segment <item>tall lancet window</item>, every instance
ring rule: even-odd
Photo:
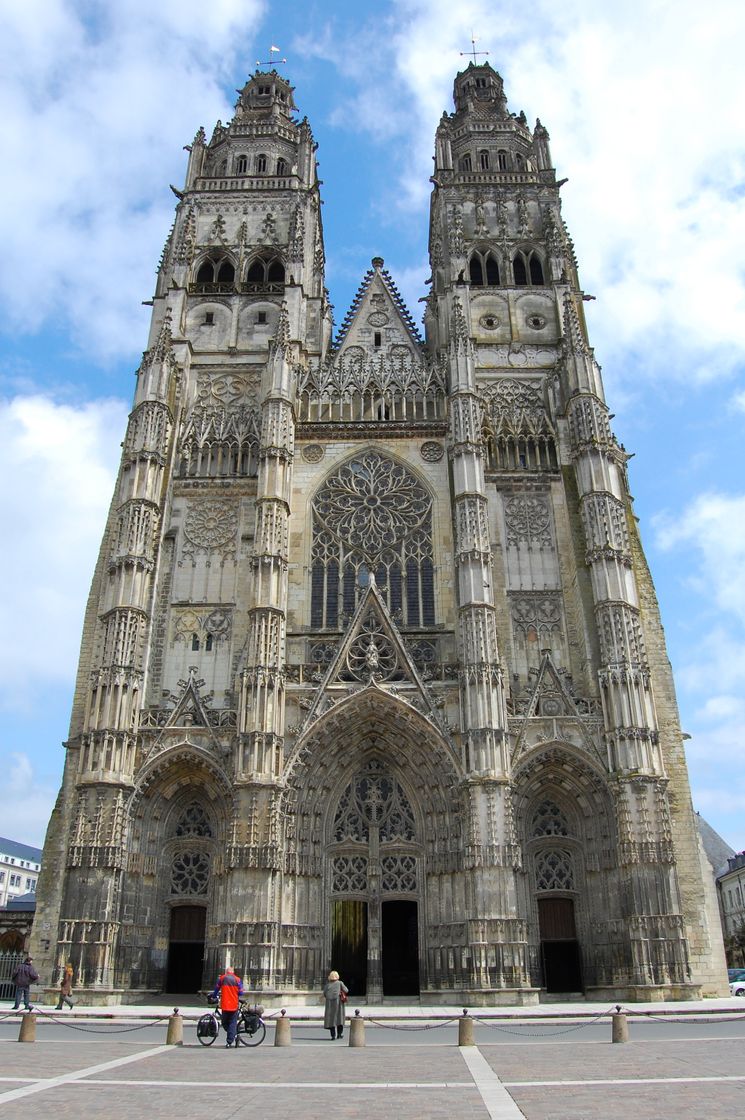
[[[435,625],[432,535],[432,497],[415,476],[400,463],[376,451],[368,451],[343,464],[323,484],[312,502],[313,524],[311,599],[311,626],[316,629],[338,627],[352,614],[371,572],[394,617],[410,629]]]

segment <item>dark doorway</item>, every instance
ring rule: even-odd
[[[359,900],[337,900],[332,903],[332,927],[331,968],[337,970],[353,996],[365,996],[367,989],[367,903]]]
[[[393,900],[382,903],[382,975],[384,996],[419,995],[418,909],[416,901],[404,900]]]
[[[205,929],[206,909],[200,906],[186,906],[173,908],[171,912],[168,963],[166,992],[191,993],[199,992],[203,985],[203,964],[205,941]]]
[[[564,898],[540,898],[538,902],[539,922],[544,979],[544,985],[548,993],[582,992],[583,988],[580,951],[576,935],[573,899]]]

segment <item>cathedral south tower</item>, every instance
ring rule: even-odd
[[[54,979],[71,960],[83,998],[113,1001],[155,991],[198,992],[229,963],[264,1000],[313,1001],[332,966],[361,1000],[400,996],[461,1005],[524,1003],[583,992],[590,999],[688,998],[719,993],[725,968],[716,901],[696,831],[672,678],[656,599],[628,494],[627,454],[611,432],[600,372],[588,340],[576,257],[564,223],[547,130],[508,109],[501,78],[489,65],[470,64],[454,81],[454,108],[437,126],[430,222],[430,277],[421,334],[382,259],[376,256],[335,336],[324,278],[324,247],[313,135],[288,82],[276,72],[257,71],[240,92],[231,122],[194,136],[174,221],[160,261],[148,344],[140,366],[116,486],[86,613],[62,786],[47,835],[33,940],[38,970]]]

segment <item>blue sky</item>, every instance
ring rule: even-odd
[[[174,214],[170,184],[182,185],[187,145],[198,127],[231,117],[235,92],[274,43],[280,46],[301,114],[309,117],[319,146],[329,286],[339,324],[373,255],[382,255],[417,320],[424,288],[433,133],[474,32],[504,81],[511,108],[547,125],[563,191],[564,213],[577,248],[583,287],[597,299],[585,307],[617,433],[630,452],[630,481],[675,670],[695,806],[737,851],[745,847],[745,579],[745,476],[742,451],[745,420],[745,279],[743,268],[745,163],[740,82],[745,6],[732,0],[644,0],[514,4],[482,0],[388,0],[355,6],[333,1],[269,3],[258,0],[131,0],[117,6],[95,0],[0,0],[0,78],[5,166],[0,188],[2,318],[0,325],[0,512],[5,527],[0,572],[5,593],[0,604],[0,764],[5,775],[0,834],[41,845],[61,774],[84,604],[111,495],[136,369],[145,342],[155,269]]]

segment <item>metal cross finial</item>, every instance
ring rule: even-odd
[[[478,40],[472,33],[471,41],[472,45],[471,51],[463,52],[459,52],[460,56],[463,57],[472,53],[474,66],[477,64],[477,55],[481,55],[488,56],[489,52],[485,51],[478,52],[475,48],[475,45]]]
[[[262,62],[258,60],[256,62],[256,67],[265,66],[273,66],[277,64],[286,64],[287,60],[286,58],[275,58],[273,54],[281,54],[280,48],[274,45],[270,45],[269,51],[270,55],[270,60]]]

